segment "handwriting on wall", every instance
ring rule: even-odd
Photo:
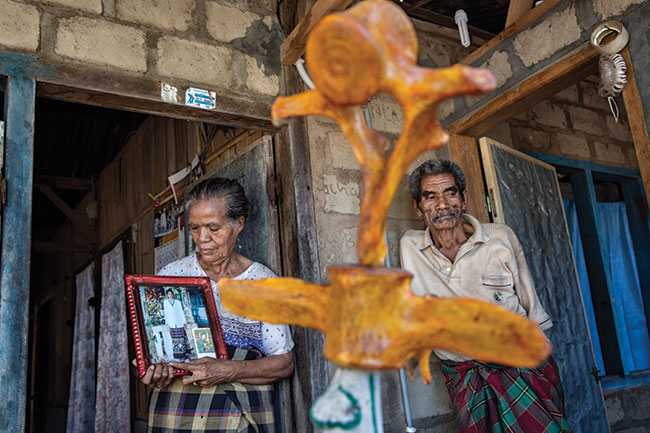
[[[325,196],[325,211],[335,212],[347,214],[359,214],[361,190],[359,184],[355,182],[343,182],[333,175],[325,175],[323,185]]]

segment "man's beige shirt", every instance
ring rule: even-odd
[[[437,249],[433,243],[429,230],[408,230],[400,240],[401,267],[414,275],[411,285],[412,291],[419,296],[429,294],[441,297],[470,297],[487,301],[537,322],[542,330],[552,327],[552,322],[540,303],[520,244],[514,232],[506,225],[481,223],[471,215],[463,214],[463,220],[473,226],[475,231],[465,244],[461,246],[453,263]],[[471,359],[458,353],[437,349],[435,353],[442,359],[461,361]]]

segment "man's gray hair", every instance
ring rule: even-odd
[[[465,176],[462,170],[458,165],[451,161],[442,159],[433,159],[425,162],[415,169],[410,176],[408,185],[412,199],[419,203],[421,192],[421,183],[423,178],[433,175],[446,174],[451,174],[453,177],[462,199],[464,200],[464,194],[466,187],[466,183]]]
[[[207,200],[225,198],[226,202],[226,216],[235,223],[241,217],[247,218],[250,206],[245,194],[243,188],[238,181],[225,178],[214,177],[202,181],[194,187],[188,195],[188,207],[194,200]]]

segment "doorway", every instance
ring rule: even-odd
[[[76,294],[75,277],[89,263],[95,263],[95,295],[84,301],[95,310],[95,332],[97,338],[101,329],[99,321],[102,296],[100,256],[127,230],[128,236],[123,239],[126,272],[154,273],[156,255],[154,223],[157,206],[175,201],[167,177],[188,165],[198,155],[204,175],[216,175],[240,156],[258,147],[264,136],[268,167],[274,168],[274,145],[270,132],[225,125],[175,119],[38,97],[35,101],[34,168],[29,316],[29,339],[26,431],[65,432],[74,335]],[[130,409],[134,430],[143,423],[146,393],[132,375]],[[276,208],[275,219],[275,235],[268,238],[275,249],[280,250]],[[267,263],[281,275],[281,262]],[[269,180],[265,178],[260,183],[265,186]],[[277,196],[268,202],[278,203]],[[173,239],[166,238],[160,246]],[[267,224],[274,220],[264,218]]]

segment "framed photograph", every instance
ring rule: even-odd
[[[128,309],[136,355],[136,360],[139,377],[143,377],[149,365],[164,361],[179,361],[208,357],[229,359],[209,279],[204,277],[149,276],[145,275],[125,275]],[[190,374],[188,371],[176,369],[174,375]]]

